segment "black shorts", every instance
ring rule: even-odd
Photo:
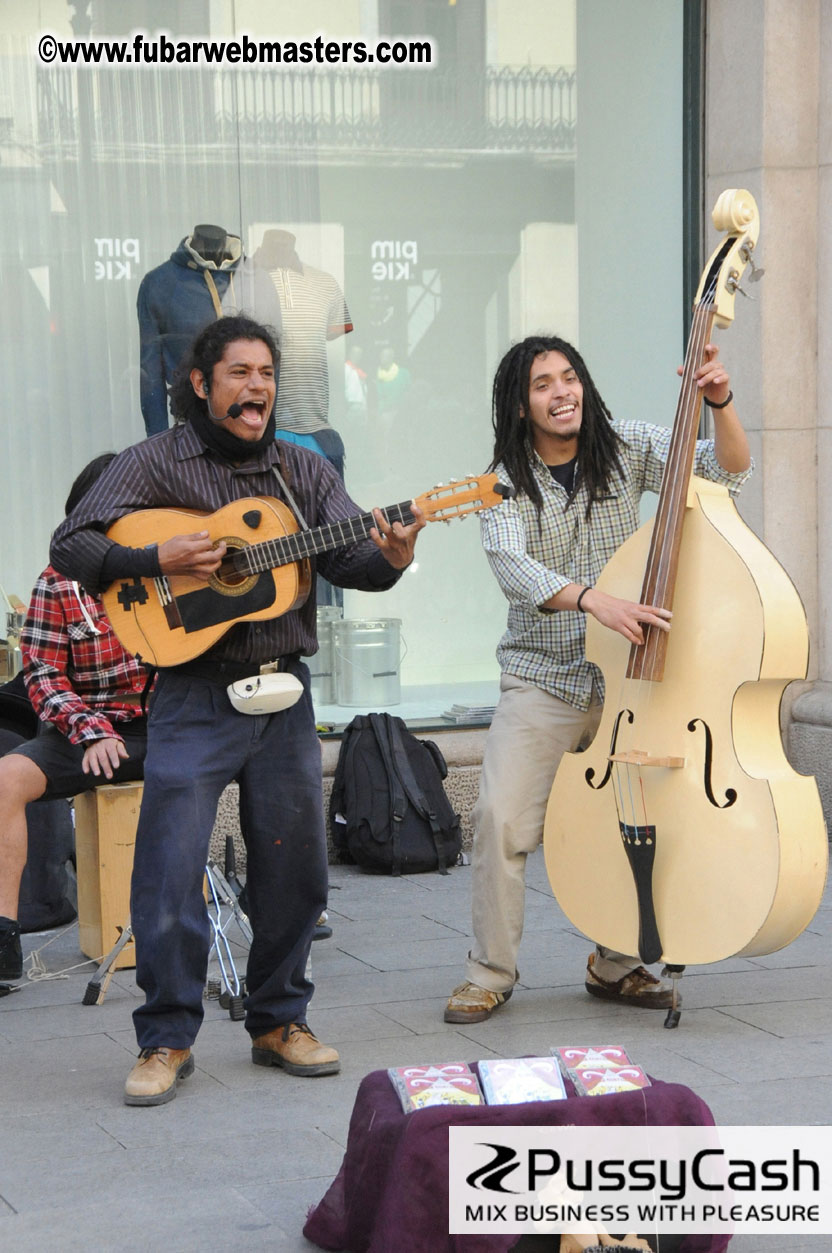
[[[102,774],[83,773],[82,762],[85,750],[90,743],[78,745],[72,743],[55,727],[42,724],[43,728],[36,737],[21,744],[12,750],[13,754],[27,757],[37,765],[47,778],[47,788],[41,799],[67,798],[102,785],[142,780],[147,738],[147,719],[140,716],[128,723],[117,724],[117,728],[123,739],[129,756],[113,772],[111,780]]]

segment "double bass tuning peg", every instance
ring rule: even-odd
[[[754,300],[754,298],[740,286],[739,281],[740,276],[739,271],[732,268],[725,282],[725,287],[731,294],[738,294],[747,299]]]
[[[743,261],[750,267],[749,282],[757,282],[765,275],[765,269],[761,267],[756,266],[753,257],[751,248],[746,245],[740,250],[740,255]],[[743,296],[748,293],[742,292]]]

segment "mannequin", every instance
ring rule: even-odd
[[[301,262],[295,248],[296,238],[289,230],[271,227],[264,234],[261,245],[254,255],[254,262],[268,278],[280,301],[283,332],[281,338],[281,373],[276,404],[277,438],[302,445],[325,457],[343,478],[344,472],[344,446],[339,434],[329,423],[329,376],[326,341],[351,332],[352,322],[341,290],[334,276]],[[322,605],[343,605],[343,593],[319,577],[317,587],[318,603]]]
[[[303,273],[303,266],[295,250],[296,238],[291,232],[281,229],[270,229],[265,232],[260,247],[255,254],[255,259],[259,265],[268,270],[279,268],[291,268]]]
[[[268,228],[254,256],[254,263],[269,275],[280,301],[283,329],[281,344],[281,376],[277,402],[278,437],[303,444],[323,454],[343,476],[343,443],[329,423],[329,381],[326,345],[328,341],[352,331],[352,321],[341,289],[333,276],[302,262],[296,250],[296,237],[290,231],[280,228]]]
[[[223,227],[212,225],[202,224],[195,226],[190,239],[191,248],[207,262],[212,262],[218,267],[224,259],[228,236],[226,231]]]
[[[141,383],[141,408],[148,436],[168,428],[168,389],[185,350],[196,334],[215,318],[243,312],[274,328],[279,337],[281,321],[280,305],[270,276],[243,255],[241,239],[220,225],[200,223],[181,242],[168,260],[145,275],[139,289],[137,305],[140,335]]]

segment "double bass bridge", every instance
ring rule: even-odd
[[[683,768],[686,764],[686,758],[675,756],[656,756],[640,750],[629,750],[622,752],[613,752],[607,759],[611,762],[642,767]]]

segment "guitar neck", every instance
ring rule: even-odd
[[[307,530],[300,530],[279,538],[259,543],[235,552],[232,556],[233,565],[238,572],[250,574],[260,573],[286,565],[366,539],[377,523],[372,511],[339,522]],[[382,510],[389,523],[399,522],[406,526],[414,521],[411,500],[386,507]]]

